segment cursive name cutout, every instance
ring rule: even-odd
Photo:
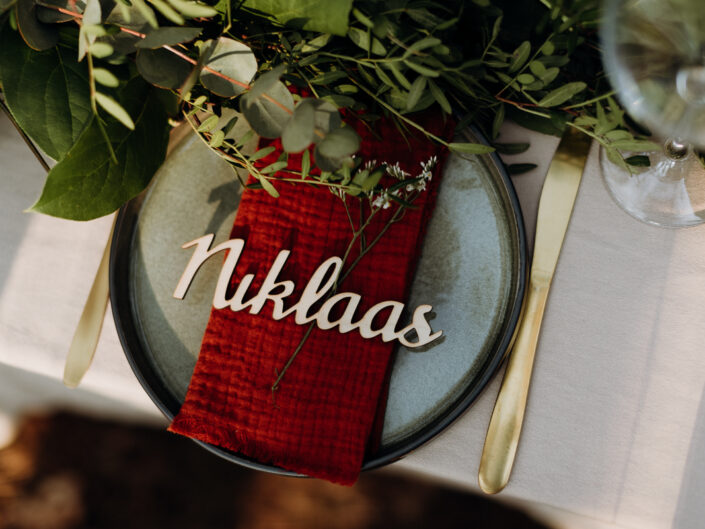
[[[217,282],[212,305],[216,309],[230,308],[234,313],[248,309],[250,314],[258,314],[269,300],[272,304],[272,318],[277,321],[293,314],[296,324],[303,325],[313,322],[322,330],[337,329],[341,334],[357,330],[363,338],[370,339],[379,336],[385,342],[397,340],[403,345],[410,348],[422,347],[439,338],[443,331],[433,332],[426,316],[433,310],[431,305],[420,305],[415,309],[409,325],[397,330],[405,305],[397,301],[383,301],[369,308],[359,320],[353,321],[362,296],[349,292],[331,293],[343,265],[341,257],[332,257],[320,264],[308,281],[298,301],[290,308],[284,309],[284,300],[294,292],[296,285],[292,280],[279,280],[278,276],[284,267],[291,252],[287,250],[280,251],[268,272],[257,294],[246,300],[245,296],[254,279],[254,274],[245,274],[231,298],[227,297],[228,286],[245,246],[244,239],[231,239],[211,248],[214,235],[208,234],[184,244],[182,248],[196,247],[172,295],[178,299],[183,299],[198,270],[207,259],[224,250],[229,250]],[[384,310],[389,310],[389,314],[381,328],[373,329],[373,321]],[[333,310],[339,303],[343,314],[337,319],[330,321]],[[319,309],[311,313],[312,307],[323,301]],[[411,334],[415,341],[406,338]]]

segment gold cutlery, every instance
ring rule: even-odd
[[[101,332],[109,297],[109,263],[111,243],[114,226],[114,221],[93,283],[90,290],[70,346],[66,361],[63,378],[64,384],[68,387],[73,388],[77,387],[92,362]]]
[[[571,215],[590,146],[590,138],[569,126],[558,147],[545,179],[540,199],[536,227],[533,259],[525,308],[489,425],[479,468],[479,485],[484,492],[491,494],[501,491],[508,482],[514,462],[524,417],[535,353],[546,302],[565,234]]]

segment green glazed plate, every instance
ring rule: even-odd
[[[496,155],[467,156],[451,155],[447,160],[437,206],[429,226],[408,306],[431,304],[436,315],[432,327],[445,331],[442,339],[422,352],[399,348],[393,368],[380,450],[365,459],[363,469],[374,468],[394,461],[435,436],[469,407],[500,365],[513,336],[523,301],[527,262],[524,231],[520,209],[510,180]],[[216,233],[213,245],[228,239],[242,190],[230,167],[206,147],[195,135],[182,139],[157,174],[149,190],[120,210],[114,236],[111,259],[111,302],[118,332],[128,359],[141,384],[164,414],[171,420],[183,402],[209,316],[213,293],[222,262],[214,258],[203,264],[183,301],[172,298],[172,294],[193,250],[182,250],[181,245],[208,233]],[[287,474],[284,470],[252,460],[220,448],[199,443],[225,458],[252,468]],[[467,131],[461,141],[484,141],[477,132]]]

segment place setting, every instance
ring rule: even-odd
[[[236,4],[188,1],[6,0],[0,4],[0,71],[2,106],[48,171],[45,187],[30,211],[80,222],[115,214],[113,226],[68,354],[64,383],[76,388],[92,363],[108,304],[125,357],[144,391],[169,422],[168,431],[191,439],[229,463],[288,476],[307,476],[351,486],[364,471],[389,465],[436,438],[464,415],[505,365],[478,468],[470,469],[484,493],[497,493],[508,484],[520,442],[542,322],[590,149],[597,142],[601,175],[611,198],[630,215],[652,227],[689,227],[704,222],[702,110],[705,78],[700,52],[705,29],[690,2],[585,1],[553,6],[551,2],[425,2],[323,1],[313,4],[251,0]],[[508,123],[560,139],[543,181],[533,241],[529,245],[515,183],[538,164],[507,161],[529,150],[530,144],[505,140]]]

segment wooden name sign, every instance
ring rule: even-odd
[[[314,321],[321,330],[337,328],[341,334],[356,330],[366,339],[380,336],[385,343],[396,339],[406,347],[413,348],[424,346],[440,337],[443,331],[433,332],[426,316],[433,308],[429,305],[419,305],[414,311],[411,324],[396,331],[405,304],[395,301],[383,301],[369,308],[360,320],[354,321],[355,313],[362,297],[358,294],[343,292],[330,295],[338,277],[343,264],[341,257],[332,257],[321,263],[309,280],[298,302],[288,308],[284,309],[284,300],[294,292],[296,285],[292,280],[278,280],[279,276],[291,252],[287,250],[280,250],[256,295],[246,300],[245,296],[254,279],[254,274],[246,274],[239,283],[234,294],[228,299],[226,293],[232,276],[245,245],[244,239],[232,239],[210,248],[214,235],[209,234],[184,244],[182,248],[197,246],[172,296],[178,299],[183,299],[197,271],[208,258],[224,250],[229,250],[218,279],[213,300],[213,307],[217,309],[228,307],[235,312],[249,309],[249,314],[258,314],[268,300],[273,304],[272,317],[277,321],[293,314],[296,324],[303,325]],[[387,309],[391,309],[386,321],[381,328],[372,329],[373,322],[378,314]],[[342,316],[334,321],[330,320],[332,310],[338,303],[345,306]],[[312,306],[325,300],[316,312],[309,314]],[[416,341],[411,341],[406,337],[414,331]]]

